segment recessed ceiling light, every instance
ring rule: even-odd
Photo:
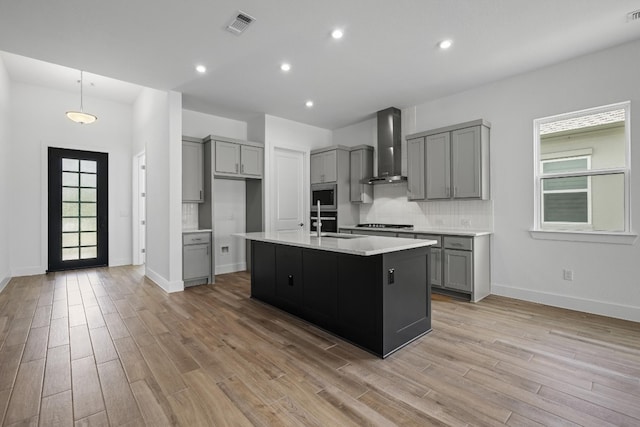
[[[305,106],[309,108],[313,107],[314,103],[312,100],[309,100],[305,102]]]
[[[282,71],[288,72],[291,68],[291,65],[288,63],[282,63],[280,67]]]
[[[449,49],[452,45],[453,44],[452,40],[448,39],[442,41],[438,44],[439,48],[444,50]]]
[[[344,34],[342,30],[340,29],[336,29],[332,31],[331,36],[335,39],[340,39],[342,38]]]
[[[200,73],[205,73],[207,69],[206,68],[204,65],[197,65],[196,67],[196,71]]]

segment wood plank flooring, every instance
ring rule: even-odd
[[[3,426],[24,425],[57,426],[167,426],[171,425],[192,426],[330,426],[395,425],[412,426],[527,425],[640,426],[640,324],[491,296],[476,305],[433,295],[433,332],[383,361],[303,321],[249,298],[249,274],[239,273],[217,276],[217,285],[189,288],[185,292],[168,295],[143,277],[143,270],[134,266],[67,272],[13,279],[0,295],[0,422]]]

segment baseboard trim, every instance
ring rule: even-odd
[[[109,266],[111,267],[115,267],[122,266],[132,265],[131,261],[130,259],[120,258],[122,259],[117,259],[109,262]]]
[[[10,281],[12,277],[11,276],[7,276],[0,280],[0,292],[2,292],[6,286],[7,286]]]
[[[219,265],[215,265],[215,273],[216,275],[221,274],[234,273],[232,272],[245,271],[246,269],[246,262],[242,262],[242,263]]]
[[[640,307],[605,302],[563,295],[507,286],[492,283],[491,294],[562,308],[631,321],[640,322]]]
[[[12,271],[12,276],[15,277],[31,276],[36,275],[45,274],[46,272],[46,267],[38,266],[36,267],[30,267],[18,269],[14,271]]]
[[[170,293],[184,291],[184,284],[182,280],[170,282],[160,275],[149,268],[147,266],[145,269],[145,276],[151,281],[165,291],[165,292]]]

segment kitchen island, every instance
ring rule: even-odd
[[[277,307],[312,323],[383,358],[425,334],[431,330],[431,296],[429,280],[429,246],[437,242],[428,240],[326,233],[321,238],[302,231],[248,233],[236,235],[251,241],[251,297]]]

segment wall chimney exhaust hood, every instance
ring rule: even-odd
[[[407,181],[407,177],[401,175],[401,111],[396,108],[392,107],[377,112],[377,132],[378,138],[377,145],[378,171],[377,176],[363,180],[365,183],[372,184],[394,183]]]

